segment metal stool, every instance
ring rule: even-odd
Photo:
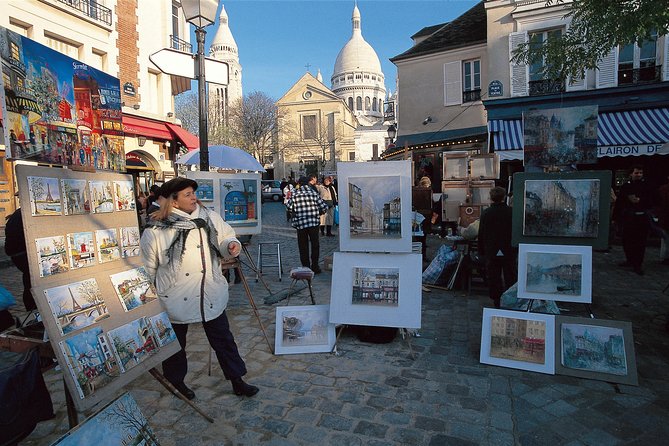
[[[312,280],[314,276],[314,271],[307,267],[297,267],[290,270],[290,276],[292,280],[291,284],[289,288],[289,300],[290,298],[290,291],[295,284],[299,281],[305,281],[309,290],[312,305],[315,305],[315,301],[313,293],[312,284]]]
[[[263,269],[267,267],[278,267],[278,277],[280,282],[281,280],[283,272],[282,265],[280,243],[276,242],[260,242],[258,245],[258,260],[256,266],[256,283],[263,273]],[[264,258],[276,256],[276,260],[272,261],[269,263],[263,261]],[[272,245],[276,250],[271,249]],[[264,246],[265,250],[262,250]]]

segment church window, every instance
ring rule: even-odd
[[[377,111],[377,98],[373,98],[372,103],[372,109],[373,111]]]
[[[302,140],[312,140],[316,139],[317,135],[317,128],[316,115],[302,115]]]
[[[371,107],[371,101],[369,97],[365,97],[365,110],[369,111]]]
[[[356,110],[362,110],[362,99],[359,95],[356,99]]]
[[[371,77],[367,74],[365,74],[364,77],[365,79],[369,79]]]
[[[357,79],[362,79],[362,78],[361,74],[356,74],[355,77]]]
[[[348,161],[355,161],[355,153],[356,152],[352,151],[348,153]]]
[[[374,80],[376,80],[376,76],[373,75],[372,78],[372,80],[376,81]]]
[[[353,76],[352,75],[348,75],[350,76],[347,76],[347,79],[351,81],[353,80]]]
[[[353,99],[352,97],[348,97],[348,106],[351,111],[353,111],[354,110],[353,105]]]

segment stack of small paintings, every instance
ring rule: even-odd
[[[151,302],[157,298],[156,291],[144,267],[139,267],[111,275],[110,278],[117,296],[118,296],[125,311],[129,311]]]
[[[107,305],[102,298],[102,294],[95,279],[89,279],[47,289],[44,292],[50,308],[60,330],[63,335],[89,326],[109,316]]]
[[[64,236],[55,236],[35,239],[37,251],[40,277],[44,277],[56,274],[67,272],[69,268],[67,257],[66,241]]]
[[[109,337],[112,342],[112,348],[120,366],[122,371],[126,372],[137,365],[141,363],[151,355],[157,352],[159,346],[155,338],[147,317],[141,317],[117,328],[113,329],[109,331]]]
[[[313,305],[309,306],[276,307],[275,354],[286,354],[330,352],[334,346],[335,336],[335,326],[329,322],[329,305]]]

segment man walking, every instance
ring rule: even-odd
[[[642,267],[650,225],[650,216],[648,212],[652,205],[650,192],[643,178],[643,166],[633,166],[629,181],[622,186],[616,204],[621,206],[620,213],[622,220],[622,240],[626,261],[619,266],[631,266],[636,274],[644,275]]]
[[[326,213],[328,208],[326,204],[321,198],[319,193],[308,183],[315,182],[315,178],[301,177],[298,182],[299,188],[292,193],[290,198],[286,204],[287,210],[291,213],[292,219],[292,226],[297,229],[298,247],[302,266],[311,268],[315,274],[319,274],[321,270],[318,264],[319,260],[319,234],[320,216]],[[308,251],[311,246],[311,253]]]

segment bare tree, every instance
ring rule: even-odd
[[[215,104],[209,104],[207,109],[208,137],[208,144],[213,145],[225,144],[232,146],[239,146],[235,133],[230,127],[228,120],[221,118],[221,110],[217,110]],[[180,119],[183,127],[195,135],[199,135],[199,106],[197,93],[191,91],[175,96],[175,116]]]
[[[263,92],[254,91],[230,106],[230,127],[232,131],[232,135],[242,148],[255,156],[261,164],[268,162],[270,157],[276,153],[273,142],[279,116],[274,100]]]
[[[136,435],[139,434],[145,440],[147,445],[159,445],[158,441],[148,424],[147,420],[142,414],[134,399],[127,393],[127,396],[121,397],[104,412],[104,418],[109,422],[126,430]]]

